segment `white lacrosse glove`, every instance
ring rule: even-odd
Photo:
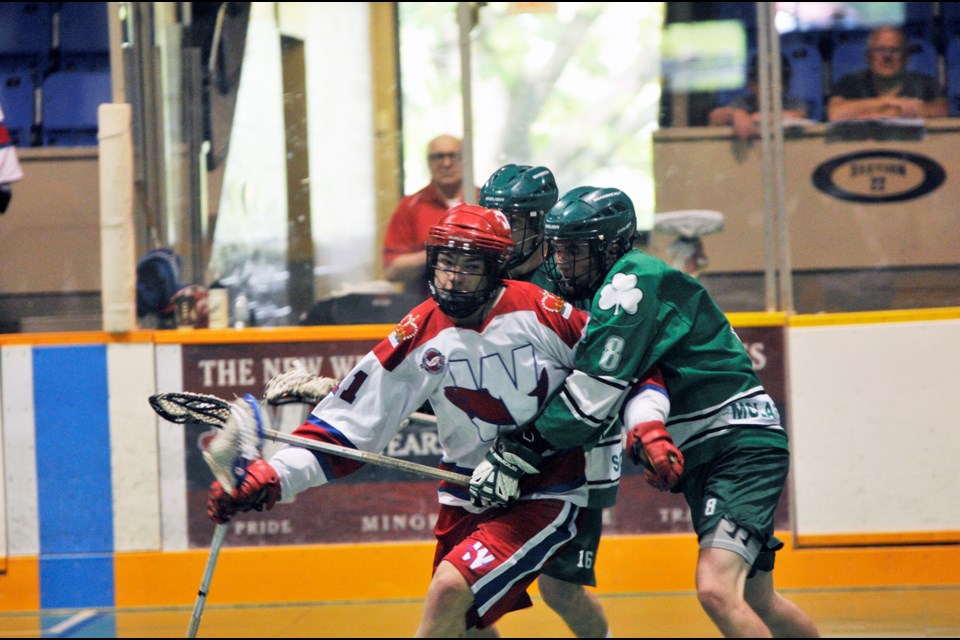
[[[270,510],[281,496],[281,485],[276,470],[262,459],[263,432],[262,421],[258,404],[252,395],[248,394],[230,404],[230,415],[203,452],[203,457],[216,478],[208,491],[207,510],[208,516],[218,524],[226,524],[237,512]]]
[[[268,404],[275,405],[297,402],[312,405],[316,405],[336,387],[338,381],[332,378],[324,377],[309,372],[300,360],[296,360],[292,368],[273,377],[266,385],[264,391],[264,399]]]
[[[469,488],[472,505],[480,507],[499,506],[508,507],[520,498],[520,480],[526,475],[539,473],[537,467],[543,459],[542,452],[535,451],[545,442],[532,428],[523,431],[499,436],[485,456],[485,460],[478,465],[472,475]],[[534,442],[525,436],[530,432],[537,435],[537,440],[535,446],[529,446]]]
[[[223,425],[209,442],[202,455],[218,482],[223,486],[227,493],[232,493],[243,479],[248,464],[262,458],[263,434],[263,423],[259,407],[255,398],[247,393],[243,398],[239,398],[229,404],[229,415]]]

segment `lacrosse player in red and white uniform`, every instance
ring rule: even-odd
[[[0,107],[0,215],[5,212],[12,198],[11,183],[23,179],[23,174],[10,133],[4,121],[4,113]]]
[[[509,611],[531,606],[526,590],[547,563],[575,536],[579,508],[587,503],[583,449],[548,450],[541,456],[524,447],[491,447],[500,434],[513,432],[536,416],[569,373],[587,318],[583,312],[533,284],[501,279],[513,243],[509,224],[502,212],[464,203],[451,209],[431,230],[427,243],[428,282],[432,297],[419,305],[319,403],[294,435],[372,452],[383,451],[406,419],[428,400],[437,417],[439,441],[443,450],[441,467],[470,476],[479,467],[497,471],[486,487],[497,493],[510,490],[511,475],[520,476],[519,497],[506,508],[475,505],[467,488],[443,481],[438,488],[440,511],[435,531],[438,540],[433,574],[417,636],[454,637],[473,627],[484,628]],[[215,522],[224,523],[239,511],[270,508],[277,502],[356,471],[361,463],[293,446],[250,464],[245,481],[230,495],[215,481],[208,500],[208,513]],[[253,413],[257,407],[248,405],[236,409]]]

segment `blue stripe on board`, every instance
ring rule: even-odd
[[[72,556],[68,555],[41,556],[39,561],[41,596],[41,608],[46,609],[101,607],[114,607],[113,554],[85,554]]]
[[[35,347],[33,353],[35,427],[40,547],[41,573],[41,607],[113,606],[113,557],[86,560],[67,559],[59,563],[55,556],[63,554],[111,554],[113,550],[111,471],[106,345],[75,346]]]

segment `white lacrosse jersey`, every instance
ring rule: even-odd
[[[7,127],[4,123],[4,118],[2,108],[0,106],[0,184],[5,184],[19,180],[23,178],[23,173]]]
[[[413,309],[382,342],[366,355],[327,397],[316,406],[308,419],[294,434],[372,452],[382,452],[402,428],[404,420],[429,400],[438,421],[438,438],[443,454],[440,467],[470,476],[500,433],[510,433],[537,416],[571,370],[576,346],[582,336],[588,316],[560,298],[530,283],[507,280],[500,296],[481,326],[466,328],[455,325],[430,298]],[[521,483],[521,498],[556,498],[586,506],[583,450],[578,446],[546,457],[538,474],[526,476]],[[271,459],[280,474],[285,500],[289,491],[297,492],[355,471],[361,463],[310,451],[319,469],[301,453],[281,451]],[[470,505],[468,488],[442,482],[439,489],[440,503],[479,511]]]

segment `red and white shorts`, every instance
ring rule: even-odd
[[[579,507],[568,502],[550,499],[520,500],[507,509],[491,509],[479,514],[473,514],[461,508],[441,505],[435,532],[438,541],[434,562],[434,572],[441,561],[447,561],[457,568],[469,584],[475,598],[474,607],[468,615],[467,628],[489,626],[506,613],[533,605],[526,590],[564,545],[575,537]]]

